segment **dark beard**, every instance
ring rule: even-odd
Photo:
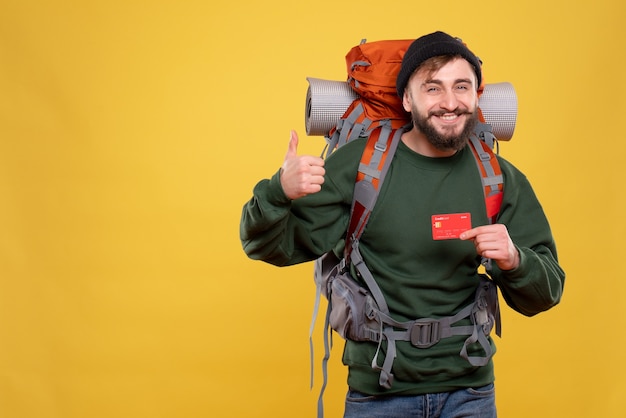
[[[477,113],[473,112],[458,110],[454,112],[458,115],[466,114],[470,115],[459,135],[441,135],[429,121],[430,116],[442,114],[444,113],[433,112],[426,117],[421,117],[414,107],[411,113],[414,126],[418,128],[425,136],[430,143],[437,149],[443,151],[453,150],[458,151],[462,149],[467,143],[471,134],[472,134],[477,123]]]

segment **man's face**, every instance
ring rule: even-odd
[[[424,69],[420,69],[410,80],[404,98],[403,103],[406,110],[411,112],[414,125],[426,138],[433,146],[440,150],[458,150],[464,147],[477,121],[477,110],[478,100],[476,90],[476,76],[470,64],[465,60],[460,58],[449,62],[434,73],[429,75]]]

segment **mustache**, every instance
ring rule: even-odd
[[[458,108],[453,111],[438,110],[429,112],[429,116],[438,116],[436,117],[442,116],[448,114],[455,114],[456,116],[467,115],[471,115],[474,113],[465,108]]]

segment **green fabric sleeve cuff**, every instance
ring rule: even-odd
[[[522,248],[516,246],[519,256],[519,264],[516,268],[509,270],[502,270],[502,275],[506,277],[506,279],[510,281],[521,280],[527,276],[531,268],[529,263],[528,258]]]
[[[291,201],[285,194],[280,181],[280,175],[281,171],[280,169],[271,177],[267,186],[266,192],[267,200],[279,206],[290,205]]]

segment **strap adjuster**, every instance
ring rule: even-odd
[[[424,318],[415,321],[411,328],[410,337],[411,344],[418,348],[428,348],[438,343],[441,338],[441,333],[440,322],[434,319]]]

